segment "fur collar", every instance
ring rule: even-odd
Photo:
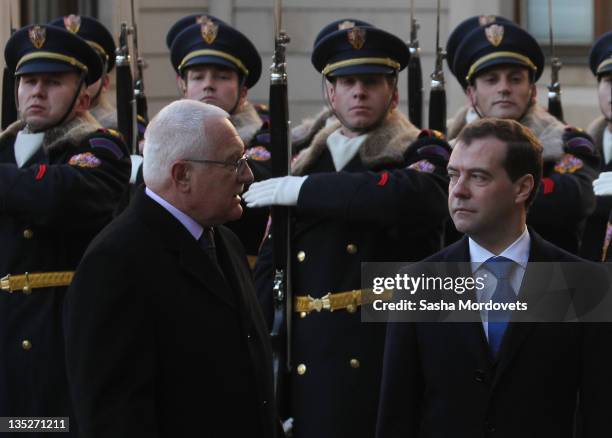
[[[562,138],[566,126],[540,106],[536,104],[532,106],[520,122],[525,126],[531,129],[541,142],[543,147],[543,157],[544,161],[550,161],[559,159],[563,154],[563,142]],[[450,123],[448,138],[453,140],[466,124],[466,114],[471,106],[463,106],[456,114]]]
[[[394,110],[380,126],[369,133],[359,150],[359,155],[364,166],[371,169],[383,166],[393,166],[402,165],[404,161],[403,153],[416,138],[420,132],[399,110]],[[294,161],[292,174],[297,175],[304,175],[308,169],[321,155],[327,146],[327,137],[341,126],[340,121],[335,121],[319,130],[308,147],[302,150]]]
[[[241,109],[229,118],[237,130],[246,148],[248,148],[251,142],[263,125],[263,121],[257,112],[254,106],[249,102],[245,102]]]
[[[603,158],[603,139],[605,130],[607,127],[607,122],[603,116],[600,116],[591,122],[587,129],[587,133],[594,139],[595,145],[599,152]]]
[[[46,131],[43,141],[43,147],[46,152],[56,149],[78,146],[83,140],[87,136],[101,127],[89,112],[85,112],[69,122]],[[6,128],[0,135],[0,142],[4,141],[9,137],[15,137],[19,131],[25,128],[25,122],[18,120]]]
[[[310,145],[314,136],[327,125],[336,121],[335,117],[332,114],[328,107],[324,107],[319,113],[312,118],[305,119],[297,126],[291,130],[291,135],[292,147],[294,151],[298,152]]]
[[[105,96],[100,96],[99,103],[94,108],[90,108],[89,113],[99,122],[102,127],[117,130],[118,128],[117,113],[115,108],[108,101]]]

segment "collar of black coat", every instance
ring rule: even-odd
[[[76,117],[69,122],[46,131],[43,141],[43,147],[46,152],[53,150],[79,146],[86,137],[102,127],[88,111]],[[0,143],[8,137],[15,137],[19,131],[25,128],[25,123],[21,119],[8,126],[0,135]]]
[[[384,122],[377,128],[371,131],[359,149],[359,156],[364,166],[368,168],[393,167],[402,166],[404,162],[403,153],[416,138],[420,132],[399,110],[393,110]],[[293,165],[292,171],[293,175],[303,175],[312,164],[316,162],[326,148],[329,135],[341,127],[340,121],[336,121],[324,127],[314,136],[310,145],[299,153]]]
[[[255,108],[250,102],[246,101],[236,113],[231,115],[230,120],[235,127],[246,148],[248,148],[253,138],[259,131],[263,125],[263,121],[257,112]]]
[[[566,126],[539,105],[535,104],[528,110],[526,114],[520,122],[525,126],[531,129],[541,142],[543,147],[543,157],[544,161],[556,161],[564,154],[562,137]],[[466,124],[466,115],[470,108],[470,105],[462,107],[448,124],[448,139],[454,140],[458,135],[461,130]]]

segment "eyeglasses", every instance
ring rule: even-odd
[[[204,164],[217,164],[221,165],[225,167],[233,167],[236,174],[241,174],[248,166],[248,162],[249,160],[246,154],[241,157],[241,158],[234,162],[230,161],[207,160],[205,159],[183,159],[183,161],[199,163]]]

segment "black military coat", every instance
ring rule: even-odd
[[[97,128],[90,120],[78,118],[63,127],[47,133],[43,145],[21,168],[17,168],[13,145],[22,122],[16,122],[0,135],[0,254],[0,277],[29,273],[74,270],[89,242],[109,220],[129,177],[129,161],[126,147],[119,138]],[[71,411],[65,369],[61,316],[65,288],[34,289],[31,294],[0,292],[0,416],[69,416]]]
[[[271,354],[267,332],[257,301],[242,245],[233,233],[222,226],[216,227],[216,247],[222,274],[183,225],[161,206],[145,194],[142,187],[126,210],[95,239],[85,255],[67,295],[65,312],[66,352],[69,380],[81,437],[211,437],[249,437],[274,438],[279,425],[273,396]]]
[[[294,214],[292,242],[292,286],[294,295],[320,298],[329,293],[343,292],[361,288],[361,262],[417,261],[435,252],[441,247],[443,224],[448,215],[446,196],[447,180],[435,172],[439,170],[445,175],[446,165],[436,166],[416,154],[408,163],[393,162],[390,151],[395,146],[405,151],[410,141],[399,147],[386,135],[403,123],[395,117],[396,126],[384,126],[372,132],[362,147],[362,152],[378,146],[380,153],[366,165],[359,153],[340,172],[336,172],[331,155],[326,147],[307,164],[298,169],[299,174],[309,175],[302,187]],[[339,437],[370,438],[374,435],[385,332],[385,324],[362,324],[359,310],[343,310],[292,314],[292,372],[289,378],[289,400],[281,407],[283,414],[294,418],[294,437]],[[270,323],[272,315],[270,238],[262,249],[255,272],[259,296]],[[405,140],[414,138],[409,129],[399,136]],[[314,143],[326,141],[318,135]],[[305,163],[299,157],[295,163]]]

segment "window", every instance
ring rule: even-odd
[[[24,25],[35,23],[46,23],[55,18],[72,13],[77,13],[80,15],[87,15],[98,18],[98,0],[21,0],[21,23]]]
[[[587,61],[587,54],[594,40],[602,34],[612,29],[612,4],[607,0],[551,0],[553,11],[553,39],[555,47],[555,54],[561,58],[564,64],[576,64],[585,65]],[[531,33],[541,45],[546,56],[550,56],[549,35],[548,0],[515,0],[515,21],[519,23]]]

